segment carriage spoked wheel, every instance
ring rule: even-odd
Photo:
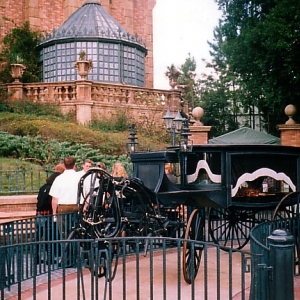
[[[300,224],[300,192],[291,192],[283,197],[276,207],[273,214],[272,220],[280,220],[280,228],[284,228],[288,230],[293,233],[294,237],[295,246],[294,253],[295,268],[298,268],[297,272],[299,272],[300,266],[299,258],[300,250],[299,230]]]
[[[283,197],[277,205],[274,211],[273,215],[272,220],[288,220],[297,217],[299,217],[300,213],[300,192],[291,192]]]
[[[189,241],[184,241],[183,246],[183,273],[185,281],[189,284],[196,278],[200,265],[201,257],[203,249],[202,245],[193,244],[188,242]],[[192,213],[189,218],[185,233],[185,240],[192,240],[199,241],[203,240],[204,216],[203,212],[198,209],[194,209]]]
[[[242,249],[248,242],[250,238],[250,232],[254,225],[256,220],[255,216],[255,212],[250,210],[233,207],[229,207],[227,208],[210,208],[208,218],[208,231],[214,243],[224,247],[235,249]]]

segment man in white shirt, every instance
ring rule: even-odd
[[[94,191],[98,190],[99,186],[100,173],[96,173],[94,172],[90,174],[84,179],[84,180],[82,188],[82,194],[81,199],[86,199],[85,204],[83,210],[85,211],[89,202],[90,194],[91,190],[91,186]],[[100,168],[106,171],[106,166],[105,164],[101,162],[97,162],[96,165],[97,168]],[[80,204],[84,204],[82,200]]]
[[[54,217],[54,221],[56,221],[56,214],[63,214],[78,211],[77,198],[78,188],[78,184],[80,177],[81,177],[79,173],[75,171],[75,162],[76,162],[74,157],[66,157],[64,160],[65,169],[64,173],[57,177],[54,181],[52,185],[49,193],[52,197],[52,209]],[[68,230],[63,222],[58,217],[58,228],[61,228],[61,239],[67,238]]]
[[[85,159],[82,166],[82,170],[78,171],[78,175],[79,173],[81,178],[92,166],[92,161],[89,159]]]
[[[92,161],[89,159],[85,159],[82,166],[82,170],[81,170],[77,172],[79,176],[79,180],[92,166]],[[83,204],[84,200],[83,196],[81,196],[80,200],[80,204]]]

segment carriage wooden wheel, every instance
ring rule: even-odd
[[[294,218],[299,217],[300,213],[299,208],[300,196],[300,192],[291,192],[283,197],[276,207],[272,218],[274,220],[288,220]]]
[[[256,220],[255,217],[255,213],[251,210],[244,209],[232,207],[226,208],[209,208],[208,221],[208,231],[213,241],[221,246],[228,247],[236,249],[242,249],[246,245],[250,238],[250,231],[254,225]]]
[[[187,241],[184,241],[183,246],[183,272],[184,278],[187,283],[191,284],[196,277],[200,266],[201,257],[203,249],[202,245],[192,244]],[[185,233],[185,240],[194,240],[199,241],[203,240],[204,217],[204,213],[198,209],[194,209],[191,215],[190,215],[189,219]]]

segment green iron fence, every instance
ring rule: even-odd
[[[16,164],[7,168],[0,166],[0,195],[12,195],[23,194],[38,193],[39,187],[44,184],[47,177],[51,174],[52,170],[48,170],[40,166],[28,166],[20,164]]]

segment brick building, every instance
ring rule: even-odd
[[[15,25],[22,25],[25,21],[29,21],[32,29],[44,32],[50,32],[54,29],[58,28],[62,23],[68,19],[71,14],[83,4],[87,0],[22,0],[18,1],[8,0],[0,0],[0,14],[7,19],[0,18],[0,34],[1,40]],[[153,25],[152,12],[157,0],[99,0],[99,2],[106,11],[113,17],[132,35],[136,34],[144,40],[148,51],[146,59],[146,88],[153,88]]]

